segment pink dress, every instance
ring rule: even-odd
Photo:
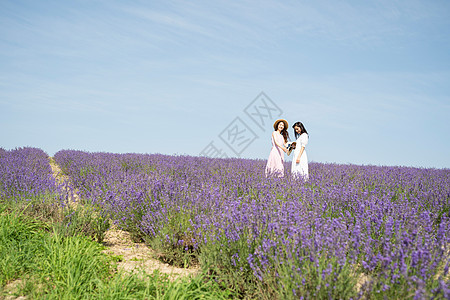
[[[282,145],[285,143],[282,135],[276,130],[271,139],[272,143],[272,147],[267,163],[266,167],[265,172],[266,177],[270,175],[274,175],[280,177],[284,177],[284,154],[283,150],[276,145],[274,139],[274,134],[277,143]]]

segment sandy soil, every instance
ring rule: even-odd
[[[104,243],[106,247],[104,252],[115,256],[119,256],[121,260],[118,264],[118,268],[126,272],[132,272],[141,268],[147,273],[149,274],[158,269],[160,273],[167,274],[170,279],[174,280],[180,277],[197,274],[199,272],[199,268],[190,268],[188,269],[175,267],[164,263],[154,258],[155,256],[155,252],[143,243],[136,243],[131,240],[129,233],[113,227],[106,232]]]
[[[62,184],[71,185],[70,180],[68,176],[63,174],[60,168],[53,158],[49,158],[49,163],[52,169],[53,175],[57,183]],[[75,208],[79,202],[80,199],[78,194],[78,190],[75,189],[73,193],[69,196],[69,205]]]

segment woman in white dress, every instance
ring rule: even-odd
[[[293,157],[292,161],[291,172],[293,176],[302,178],[307,181],[309,177],[308,165],[308,161],[306,152],[305,148],[308,143],[309,136],[304,126],[301,122],[297,122],[292,126],[295,132],[296,142],[296,146]]]

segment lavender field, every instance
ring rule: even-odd
[[[197,157],[138,154],[91,153],[79,151],[64,150],[55,154],[54,159],[71,181],[71,188],[78,193],[83,203],[95,206],[101,214],[109,216],[117,226],[130,232],[136,240],[142,240],[161,254],[161,259],[173,264],[184,266],[199,264],[205,274],[242,298],[283,299],[380,299],[387,298],[450,299],[449,258],[450,254],[450,170],[310,163],[310,181],[292,178],[289,174],[284,178],[264,178],[265,160],[213,159]],[[59,193],[50,180],[30,190],[29,184],[33,180],[12,169],[18,158],[12,158],[11,152],[2,151],[0,155],[1,198],[24,197],[38,188]],[[43,160],[26,153],[21,153],[42,166],[40,178],[48,178],[48,168]]]
[[[53,199],[55,198],[60,199],[62,195],[61,187],[56,184],[49,161],[48,155],[43,150],[27,147],[25,148],[20,148],[9,151],[0,148],[0,200],[7,200],[14,199],[18,201],[22,200],[26,201],[36,197],[46,196]]]
[[[198,261],[203,269],[217,279],[243,293],[251,287],[263,295],[271,295],[281,298],[346,298],[362,296],[372,298],[388,296],[420,298],[438,296],[449,297],[450,195],[450,170],[323,164],[311,163],[311,178],[307,183],[290,177],[266,179],[264,173],[265,161],[257,160],[228,159],[224,160],[182,156],[94,153],[75,151],[60,151],[54,157],[65,173],[70,176],[82,199],[94,203],[107,212],[116,224],[156,247],[172,262],[189,264]]]

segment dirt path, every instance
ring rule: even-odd
[[[157,269],[161,273],[168,275],[170,279],[174,280],[180,277],[197,274],[199,272],[199,268],[190,268],[188,269],[171,266],[155,259],[155,251],[148,247],[143,243],[137,243],[133,242],[128,232],[119,229],[113,225],[106,233],[103,244],[106,246],[105,253],[119,257],[118,268],[121,270],[128,272],[132,272],[141,268],[147,273],[150,274]],[[56,163],[53,158],[50,158],[50,163],[55,179],[60,183],[66,183],[70,184],[70,180],[67,175],[63,175],[59,167]],[[80,198],[75,189],[73,194],[69,199],[71,203],[68,205],[73,205],[76,207],[79,202]]]
[[[53,176],[58,184],[62,184],[71,185],[70,180],[68,176],[63,174],[60,168],[53,158],[52,157],[49,159],[49,163],[51,167],[53,174]],[[76,208],[78,204],[80,199],[78,194],[78,190],[75,189],[73,192],[69,194],[69,201],[68,205],[69,205],[74,208]]]
[[[197,274],[200,270],[197,268],[190,268],[188,269],[175,267],[164,263],[154,258],[155,256],[155,252],[143,243],[136,243],[131,240],[129,233],[116,228],[112,228],[107,231],[104,242],[106,248],[103,252],[117,256],[123,259],[118,264],[119,269],[128,272],[132,272],[141,268],[147,273],[151,273],[158,269],[160,273],[167,274],[170,279],[174,280],[180,277]]]

